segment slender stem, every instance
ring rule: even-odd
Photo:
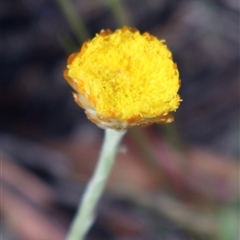
[[[78,39],[79,42],[83,42],[87,39],[90,38],[90,35],[84,22],[72,4],[71,1],[67,0],[56,0],[58,4],[65,16],[67,20],[72,31]]]
[[[96,168],[92,177],[83,196],[82,202],[80,204],[75,217],[71,226],[67,240],[83,240],[94,220],[95,216],[95,211],[97,203],[101,196],[105,186],[115,159],[115,158],[119,144],[125,132],[126,131],[116,131],[108,128],[105,132],[105,136],[101,152]]]
[[[127,13],[125,9],[124,8],[123,4],[121,0],[108,0],[107,2],[110,9],[116,22],[119,28],[125,25],[128,25],[129,21]]]

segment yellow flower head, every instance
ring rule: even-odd
[[[170,112],[175,111],[178,107],[181,100],[178,94],[180,83],[178,70],[176,65],[172,59],[172,55],[163,40],[159,40],[155,37],[147,33],[140,34],[138,30],[132,28],[124,27],[113,32],[109,30],[103,30],[90,41],[85,42],[80,51],[71,55],[68,59],[67,70],[64,71],[64,75],[67,81],[75,89],[74,97],[76,101],[81,107],[85,109],[88,118],[102,128],[124,129],[136,125],[148,125],[154,123],[168,123],[173,121],[173,117]]]

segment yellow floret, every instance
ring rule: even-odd
[[[144,118],[148,119],[166,115],[170,112],[175,110],[179,107],[180,98],[177,93],[180,85],[179,74],[176,65],[172,60],[171,53],[163,41],[160,41],[147,33],[141,35],[137,30],[125,27],[122,29],[118,30],[113,33],[107,30],[100,33],[91,41],[85,43],[80,52],[72,56],[67,67],[68,71],[64,74],[75,90],[84,96],[100,117],[107,118],[113,118],[123,122],[130,122]]]

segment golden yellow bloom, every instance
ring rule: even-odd
[[[178,70],[176,65],[172,60],[172,55],[162,39],[161,42],[155,37],[147,33],[140,34],[138,30],[132,28],[124,27],[113,32],[109,30],[103,30],[90,41],[85,42],[80,52],[72,54],[68,60],[67,70],[63,73],[68,83],[75,89],[74,97],[76,101],[81,107],[85,109],[88,118],[102,128],[124,129],[136,125],[148,125],[154,123],[168,123],[173,121],[173,117],[170,112],[175,111],[178,107],[181,100],[178,94],[180,83]]]

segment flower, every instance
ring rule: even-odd
[[[172,55],[163,40],[159,40],[148,33],[141,34],[137,29],[124,27],[113,32],[109,30],[103,30],[92,39],[84,43],[80,51],[69,56],[68,61],[67,68],[64,72],[64,77],[76,92],[73,95],[75,100],[85,111],[90,120],[102,128],[125,129],[137,125],[143,126],[155,123],[163,124],[172,122],[174,118],[170,112],[175,111],[178,107],[181,100],[178,91],[180,86],[179,73],[176,65],[172,59]]]

